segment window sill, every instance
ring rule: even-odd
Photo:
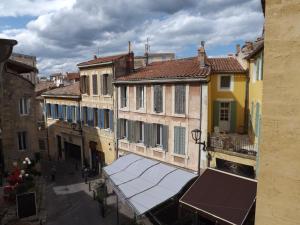
[[[158,115],[165,115],[165,112],[160,112],[158,113],[154,111],[153,111],[149,114]]]
[[[129,111],[129,108],[127,107],[122,107],[124,108],[119,108],[119,110],[124,111]]]
[[[106,94],[108,95],[101,95],[102,97],[107,98],[112,98],[112,95]]]
[[[221,92],[233,92],[233,89],[231,88],[219,88],[218,91]]]
[[[186,159],[188,159],[188,156],[187,155],[183,155],[174,153],[171,153],[172,156],[181,158]]]
[[[179,114],[173,113],[172,116],[175,117],[186,118],[186,114]]]
[[[164,153],[167,151],[163,150],[163,148],[159,147],[154,147],[156,148],[152,148],[152,150],[157,152]]]
[[[146,109],[145,108],[142,108],[134,110],[134,112],[139,113],[146,113]]]
[[[118,140],[121,141],[121,142],[129,144],[129,142],[127,138],[123,138]]]

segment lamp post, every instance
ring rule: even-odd
[[[203,145],[203,151],[206,151],[206,142],[201,142],[201,133],[202,133],[200,129],[195,129],[191,131],[192,137],[195,142],[195,144],[198,144],[199,145],[199,149],[198,166],[198,175],[200,175],[200,171],[201,159],[201,145]]]

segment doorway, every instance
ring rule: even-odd
[[[66,160],[70,160],[73,161],[71,160],[79,161],[81,164],[81,147],[79,145],[71,144],[73,143],[64,142],[65,156]]]
[[[230,102],[220,102],[219,113],[219,126],[221,131],[229,132],[230,128]]]

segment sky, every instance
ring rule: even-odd
[[[76,65],[81,62],[92,59],[94,55],[103,56],[127,52],[129,40],[132,44],[132,49],[136,55],[142,55],[148,37],[151,52],[174,52],[177,58],[195,56],[202,40],[205,41],[206,52],[210,56],[225,56],[230,53],[234,53],[236,44],[242,44],[246,41],[252,41],[262,34],[263,24],[264,19],[259,0],[118,0],[0,0],[0,38],[10,38],[18,41],[18,45],[14,48],[14,52],[36,56],[40,75],[48,75],[58,72],[77,71]]]

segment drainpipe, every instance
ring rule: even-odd
[[[246,90],[245,97],[245,105],[244,109],[245,107],[244,116],[244,133],[248,133],[248,125],[249,109],[249,81],[250,83],[249,69],[246,74],[246,85],[245,92]],[[250,65],[247,67],[250,68]]]

